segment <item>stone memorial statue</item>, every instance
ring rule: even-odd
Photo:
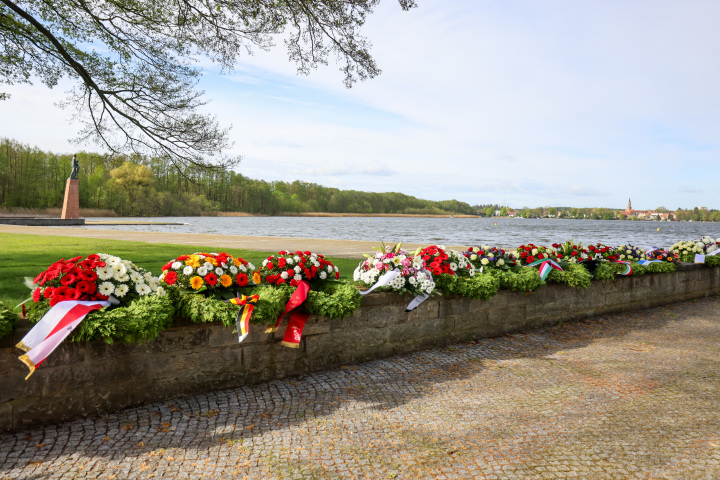
[[[79,168],[79,164],[75,154],[74,156],[73,154],[72,163],[72,168],[71,173],[69,178],[72,179],[78,179]]]

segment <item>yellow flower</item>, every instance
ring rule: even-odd
[[[220,277],[220,282],[223,287],[229,287],[231,284],[232,286],[232,279],[229,275],[225,274]]]
[[[242,262],[239,258],[235,258],[234,257],[233,262],[236,267],[238,267],[244,264]]]
[[[197,290],[202,287],[204,283],[203,279],[199,276],[195,276],[190,279],[190,284],[193,289]]]
[[[214,266],[217,266],[218,264],[216,259],[212,257],[206,257],[205,260],[206,261],[210,263]]]
[[[261,282],[261,278],[259,274],[260,273],[255,272],[254,274],[253,272],[253,281],[254,283],[259,285]]]
[[[194,255],[190,255],[188,259],[186,260],[185,264],[191,266],[194,268],[198,268],[203,263],[198,256]]]

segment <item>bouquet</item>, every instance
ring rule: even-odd
[[[659,249],[655,249],[650,251],[646,253],[648,260],[657,260],[670,262],[675,263],[679,263],[680,257],[676,252],[671,251]]]
[[[307,251],[297,251],[293,253],[289,251],[281,251],[276,255],[272,255],[263,261],[261,266],[253,275],[253,281],[257,284],[264,282],[275,285],[288,284],[295,287],[303,280],[313,282],[339,278],[339,270],[332,263],[321,255]]]
[[[440,245],[434,245],[422,249],[418,254],[424,262],[427,269],[431,271],[436,276],[444,274],[454,276],[473,276],[475,272],[475,267],[462,253],[452,250],[446,250],[444,246]]]
[[[696,254],[706,255],[720,248],[720,237],[716,240],[709,236],[705,236],[700,239],[693,241],[680,241],[671,246],[669,250],[677,254],[682,262],[693,262]]]
[[[613,262],[620,260],[620,255],[617,250],[613,248],[600,243],[596,243],[598,244],[588,246],[588,256],[598,260],[602,259]]]
[[[516,251],[517,264],[522,266],[530,264],[538,260],[551,259],[555,259],[555,252],[550,248],[543,246],[537,246],[533,244],[529,244],[525,245],[521,245]]]
[[[503,248],[484,246],[469,247],[463,254],[476,268],[497,268],[506,270],[515,265],[517,260],[514,255],[507,253]]]
[[[363,283],[367,285],[375,285],[380,276],[394,270],[400,274],[387,285],[390,289],[398,292],[416,295],[429,294],[434,290],[435,286],[432,276],[427,270],[421,257],[400,248],[402,244],[397,244],[394,248],[387,247],[380,250],[372,256],[366,255],[367,260],[360,262],[353,275],[354,281]]]
[[[239,257],[233,257],[224,252],[218,253],[209,253],[197,252],[190,255],[183,255],[169,262],[162,267],[162,273],[159,279],[161,283],[169,287],[199,292],[209,290],[217,292],[222,289],[231,290],[233,286],[243,287],[249,284],[248,273],[255,268],[252,264]]]
[[[589,259],[588,250],[582,247],[581,243],[574,244],[571,238],[571,240],[562,244],[556,243],[552,244],[552,247],[556,250],[554,255],[556,259],[576,263]]]
[[[617,246],[615,250],[619,255],[619,260],[630,261],[636,261],[648,259],[645,253],[642,249],[631,244]]]
[[[139,297],[154,294],[163,295],[164,291],[158,284],[158,278],[129,261],[110,255],[99,253],[85,257],[79,256],[67,260],[61,259],[33,279],[33,302],[41,304],[48,301],[50,308],[59,302],[67,300],[107,300],[112,297],[122,304]]]

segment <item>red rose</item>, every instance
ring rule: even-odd
[[[538,259],[541,259],[545,258],[544,254],[542,253],[540,253],[537,255]]]
[[[572,256],[577,256],[578,254],[578,252],[576,251],[574,251],[572,252],[571,253]]]
[[[177,274],[176,272],[171,270],[172,271],[168,271],[165,275],[164,280],[167,285],[173,285],[176,283],[177,279]]]
[[[528,255],[525,259],[527,263],[532,263],[534,261],[534,257],[532,255]]]

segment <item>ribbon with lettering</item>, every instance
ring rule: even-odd
[[[547,258],[549,259],[543,259],[537,260],[531,263],[523,266],[530,267],[540,265],[539,270],[540,275],[542,280],[545,281],[551,270],[554,269],[560,271],[564,271],[554,260]]]
[[[85,301],[69,300],[59,302],[50,309],[43,317],[25,336],[16,346],[27,353],[18,358],[30,368],[30,372],[26,378],[26,381],[44,361],[56,348],[80,323],[91,312],[109,306],[111,302],[105,301]]]
[[[249,334],[249,325],[251,316],[255,305],[259,299],[258,295],[247,296],[238,294],[240,296],[229,300],[230,303],[236,305],[244,307],[239,312],[236,321],[236,326],[238,334],[238,343],[242,342]]]
[[[299,312],[292,312],[283,339],[282,344],[287,347],[294,348],[298,348],[301,339],[302,331],[310,314]],[[277,330],[282,319],[286,314],[302,304],[307,298],[308,293],[310,289],[308,282],[303,280],[299,282],[296,289],[287,303],[284,311],[278,318],[275,325],[267,329],[265,333],[272,333]]]
[[[398,268],[387,272],[378,278],[378,280],[372,287],[367,290],[358,292],[362,295],[365,295],[371,292],[377,288],[389,285],[395,279],[403,273]],[[429,298],[429,294],[420,294],[413,298],[406,308],[406,312],[409,312],[415,309],[424,301]],[[428,272],[426,273],[431,281],[433,276]]]

